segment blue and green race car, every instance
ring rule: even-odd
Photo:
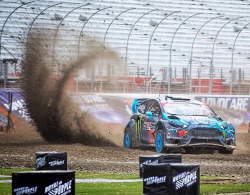
[[[168,150],[179,148],[183,149],[187,152],[201,149],[214,151],[218,150],[219,153],[226,154],[232,154],[234,149],[236,148],[236,141],[235,126],[228,122],[224,121],[207,105],[199,101],[186,98],[181,98],[166,96],[164,100],[148,98],[134,99],[132,106],[132,115],[124,130],[124,148],[142,147],[155,146],[156,151],[160,153]]]

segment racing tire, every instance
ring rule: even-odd
[[[157,131],[157,133],[155,139],[155,146],[156,152],[161,153],[165,152],[164,151],[164,134],[162,130],[161,130]]]
[[[124,133],[123,146],[126,148],[132,148],[132,141],[131,132],[130,128],[126,128]]]

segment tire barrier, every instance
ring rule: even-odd
[[[49,194],[66,195],[74,195],[75,193],[75,171],[62,171],[56,170],[58,171],[39,171],[17,172],[13,172],[12,175],[12,195],[31,194],[46,194],[51,195]]]
[[[163,155],[139,155],[139,170],[140,178],[144,177],[143,176],[144,169],[144,165],[153,165],[161,163],[182,163],[182,158],[181,154],[165,154]]]
[[[200,168],[198,164],[188,164],[174,163],[170,164],[168,163],[159,163],[161,164],[148,165],[144,165],[143,184],[143,194],[146,195],[184,195],[199,195],[200,191]]]
[[[40,152],[36,152],[36,170],[67,170],[67,153],[65,152],[44,152],[38,151]]]

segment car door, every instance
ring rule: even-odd
[[[157,100],[151,100],[149,101],[148,102],[145,111],[145,112],[142,119],[143,123],[142,130],[141,142],[145,144],[153,144],[155,141],[154,134],[157,122],[159,121],[160,110],[160,106]]]
[[[144,123],[144,119],[145,119],[144,117],[147,105],[148,101],[144,102],[139,106],[138,111],[136,114],[135,130],[135,134],[136,142],[140,144],[141,142],[142,144],[142,134]]]

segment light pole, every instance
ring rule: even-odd
[[[30,1],[32,2],[25,3],[15,8],[8,16],[4,22],[4,23],[0,32],[1,32],[0,37],[0,61],[1,59],[1,55],[2,41],[2,37],[4,28],[8,20],[15,11],[22,7],[26,5],[34,2],[35,1]]]
[[[219,34],[226,25],[232,21],[237,20],[235,19],[243,18],[241,17],[236,17],[238,18],[234,18],[225,23],[219,30],[217,33],[213,43],[212,56],[211,62],[213,65],[214,53],[215,43]],[[212,80],[210,80],[211,85],[212,84]],[[229,91],[231,92],[231,90]],[[229,94],[231,95],[231,93]],[[212,88],[212,85],[211,86]]]
[[[172,47],[175,36],[180,27],[184,24],[185,24],[185,22],[193,17],[201,14],[202,13],[198,13],[194,14],[187,18],[179,25],[174,33],[174,34],[171,41],[170,47],[170,51],[169,64],[169,74],[168,89],[168,94],[170,94],[170,89],[171,77],[170,73],[171,75],[170,68],[171,70],[172,56]]]
[[[128,47],[130,36],[132,32],[132,31],[137,23],[139,22],[141,18],[142,18],[146,15],[154,11],[157,11],[157,9],[153,10],[151,10],[145,13],[140,17],[138,18],[131,28],[127,39],[126,47],[126,51],[125,64],[125,68],[124,72],[125,76],[124,81],[124,93],[126,93],[126,88],[127,72],[127,63],[128,51]]]
[[[155,32],[161,23],[170,16],[174,14],[178,13],[181,11],[176,11],[174,12],[173,12],[167,15],[156,25],[152,34],[150,38],[149,46],[148,51],[147,67],[147,78],[148,80],[149,65],[150,58],[151,44],[153,36]],[[146,93],[148,93],[148,87],[147,83],[149,82],[146,82]]]
[[[101,73],[102,73],[103,64],[103,60],[105,52],[105,46],[106,36],[110,27],[115,20],[121,15],[124,13],[125,13],[131,10],[136,9],[134,8],[131,8],[127,9],[118,14],[110,23],[105,33],[103,43],[104,48],[102,56],[102,64]],[[101,81],[100,86],[100,90],[101,92],[103,87],[102,74],[101,75]],[[124,82],[125,84],[125,81]]]
[[[60,26],[66,17],[71,13],[77,9],[82,8],[80,7],[84,7],[90,4],[88,2],[87,4],[81,5],[77,7],[74,8],[67,13],[61,20],[57,26],[54,36],[53,48],[52,57],[52,65],[54,66],[55,53],[56,43],[57,34]],[[58,71],[59,73],[59,70]]]
[[[39,16],[43,14],[46,10],[57,5],[61,4],[63,3],[56,3],[58,4],[54,4],[49,6],[44,9],[39,13],[37,15],[32,21],[29,28],[27,35],[27,39],[26,37],[27,41],[30,35],[30,32],[33,26],[33,25]]]
[[[234,41],[233,48],[232,49],[232,53],[231,68],[231,75],[230,90],[230,95],[232,95],[232,91],[233,81],[233,66],[234,54],[234,50],[236,43],[237,40],[239,36],[243,29],[247,27],[250,23],[250,22],[248,23],[241,29],[240,30],[237,35]]]
[[[99,10],[95,12],[87,19],[82,27],[82,28],[79,35],[78,42],[78,61],[80,57],[80,45],[81,37],[83,33],[83,31],[86,25],[90,20],[93,16],[104,10],[111,8],[111,5],[110,7],[106,7],[101,9],[97,9]],[[78,79],[79,69],[77,69],[77,73],[76,86],[76,91],[78,94],[78,81],[79,83]]]
[[[189,78],[190,76],[189,81],[189,94],[191,94],[192,90],[192,66],[193,50],[195,41],[197,36],[203,27],[208,23],[213,20],[218,19],[216,18],[220,18],[223,16],[216,16],[218,17],[214,17],[205,22],[198,30],[193,40],[191,50],[190,65]],[[212,63],[210,66],[211,68]]]

